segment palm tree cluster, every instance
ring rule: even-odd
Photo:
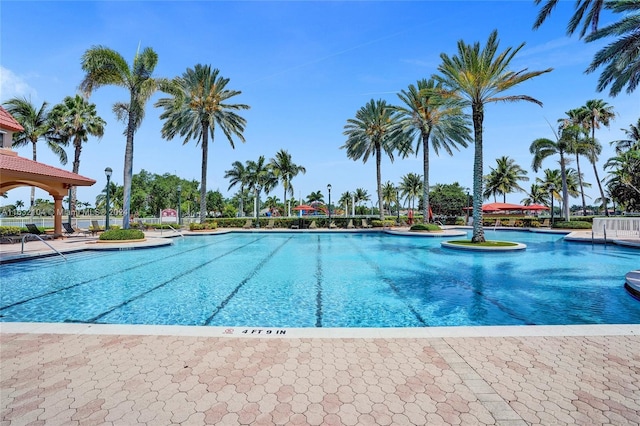
[[[244,216],[243,205],[249,194],[254,194],[255,206],[254,214],[257,215],[260,207],[257,203],[263,190],[268,195],[280,183],[284,189],[284,205],[287,206],[287,194],[293,197],[294,191],[292,181],[297,175],[306,173],[306,169],[294,163],[290,154],[285,150],[281,150],[267,162],[264,156],[260,156],[257,161],[248,160],[244,165],[238,161],[233,162],[231,169],[225,171],[225,178],[230,179],[229,190],[238,185],[239,189],[238,195],[240,215]],[[270,197],[266,203],[270,208],[275,208],[279,203],[278,197]],[[285,213],[290,216],[290,207]]]
[[[394,151],[405,157],[413,152],[410,144],[411,138],[418,137],[423,146],[424,178],[423,188],[424,208],[424,220],[428,220],[428,141],[433,133],[434,149],[442,148],[451,154],[451,147],[465,146],[471,140],[468,115],[463,114],[463,108],[470,108],[474,134],[473,139],[475,147],[473,181],[473,204],[474,225],[472,242],[485,242],[482,220],[481,202],[483,191],[483,134],[484,108],[487,103],[526,101],[542,105],[540,101],[526,95],[500,95],[523,82],[550,71],[550,68],[540,71],[510,71],[509,66],[514,57],[525,44],[498,53],[499,44],[497,31],[492,31],[484,48],[478,42],[471,45],[459,40],[457,54],[451,57],[444,53],[440,55],[442,63],[438,67],[438,72],[428,81],[418,81],[417,88],[413,86],[398,95],[407,107],[391,107],[381,100],[372,100],[358,111],[355,119],[349,119],[345,127],[347,156],[354,160],[362,158],[365,163],[372,154],[376,159],[376,166],[380,212],[382,219],[383,204],[380,167],[380,157],[383,151],[393,160]]]
[[[640,209],[640,117],[635,125],[630,125],[628,130],[624,130],[627,136],[626,139],[615,141],[611,143],[615,148],[616,156],[609,158],[605,164],[605,168],[610,169],[609,178],[607,182],[608,191],[612,199],[622,206],[625,211],[636,211]]]

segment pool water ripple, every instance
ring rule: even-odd
[[[508,253],[471,253],[441,249],[438,239],[386,235],[381,233],[362,234],[304,233],[238,233],[177,239],[172,247],[88,255],[84,253],[68,255],[68,262],[43,259],[1,266],[0,321],[57,322],[71,321],[122,324],[156,324],[273,327],[414,327],[455,325],[598,324],[619,324],[640,323],[640,304],[623,289],[624,273],[638,268],[638,249],[564,242],[558,235],[489,231],[487,238],[527,243],[527,251]]]

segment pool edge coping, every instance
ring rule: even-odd
[[[234,338],[317,338],[321,339],[340,338],[382,338],[386,339],[419,338],[519,337],[574,336],[640,336],[640,324],[561,325],[521,326],[467,326],[388,328],[305,328],[283,327],[236,327],[160,325],[87,324],[83,323],[68,324],[54,323],[0,322],[0,334],[57,334],[167,336]]]

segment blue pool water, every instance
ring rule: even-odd
[[[487,238],[522,242],[528,245],[525,251],[491,253],[462,251],[440,248],[441,239],[372,234],[306,233],[236,233],[178,238],[173,246],[157,249],[81,253],[68,255],[68,261],[53,257],[1,266],[0,321],[109,323],[114,324],[163,324],[270,327],[402,327],[488,325],[621,324],[640,323],[640,302],[629,295],[623,287],[625,273],[640,266],[640,251],[630,248],[565,242],[560,235],[524,232],[486,231]]]

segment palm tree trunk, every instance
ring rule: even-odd
[[[598,174],[596,164],[596,156],[592,154],[591,159],[593,159],[592,164],[594,172],[600,193],[603,207],[605,212],[605,216],[608,217],[609,215],[608,209],[607,202],[602,186]],[[595,126],[592,122],[592,142],[595,141]]]
[[[208,125],[205,121],[202,124],[203,129],[202,132],[202,154],[201,173],[200,204],[200,223],[204,223],[206,218],[206,182],[207,170],[208,148]]]
[[[474,221],[473,226],[473,233],[472,242],[477,243],[486,242],[482,225],[483,217],[482,211],[483,175],[483,158],[482,135],[483,116],[484,116],[483,106],[474,103],[472,106],[472,117],[474,129],[474,137],[475,141],[474,158],[473,185],[473,217]]]
[[[384,215],[382,207],[383,202],[382,198],[381,167],[381,148],[376,146],[376,161],[377,183],[377,188],[378,200],[380,219],[382,222],[384,219]]]
[[[422,135],[423,143],[423,171],[424,175],[423,180],[423,223],[429,223],[429,209],[430,205],[429,194],[429,144],[430,130],[426,130],[428,131]]]
[[[586,216],[586,206],[582,176],[579,161],[579,154],[576,153],[576,164],[578,176],[578,180],[580,188],[582,205],[583,212],[583,216]]]
[[[35,211],[34,213],[35,197],[35,187],[31,186],[30,201],[30,221],[33,222]],[[33,161],[37,161],[36,145],[36,141],[32,141],[32,155]]]
[[[129,220],[129,216],[131,196],[131,185],[132,181],[134,137],[135,129],[135,117],[133,112],[130,112],[127,129],[126,143],[124,163],[123,188],[123,229],[129,229],[130,225]],[[131,106],[133,104],[133,100],[130,103]]]
[[[570,220],[570,215],[568,195],[568,190],[566,174],[566,168],[565,164],[564,153],[560,151],[560,160],[562,183],[562,209],[565,222]]]
[[[74,154],[73,169],[73,173],[79,174],[80,156],[82,148],[82,141],[79,135],[76,135],[74,139],[74,145],[75,149]],[[71,189],[70,210],[71,208],[70,216],[74,218],[77,207],[77,187],[73,186]]]

